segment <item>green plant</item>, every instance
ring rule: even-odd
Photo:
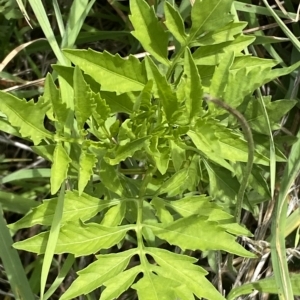
[[[34,143],[33,150],[51,162],[51,193],[53,197],[34,209],[22,219],[8,226],[15,231],[38,224],[50,229],[24,241],[15,243],[14,247],[40,254],[46,253],[44,264],[50,266],[52,255],[66,253],[79,257],[97,253],[96,260],[78,272],[78,277],[60,299],[73,299],[82,294],[88,294],[98,287],[102,287],[101,299],[114,299],[131,287],[136,290],[140,299],[194,299],[194,297],[212,299],[225,299],[204,276],[208,273],[199,265],[195,265],[196,259],[188,255],[188,250],[201,250],[213,266],[215,252],[219,250],[244,257],[256,257],[234,241],[237,236],[251,236],[250,231],[238,224],[232,215],[238,203],[255,215],[259,201],[248,199],[248,194],[242,195],[247,200],[242,202],[238,195],[243,177],[248,159],[248,146],[234,112],[242,112],[252,131],[255,144],[254,165],[248,181],[248,189],[267,199],[269,191],[264,175],[269,165],[269,133],[263,109],[253,95],[254,91],[262,85],[299,67],[300,62],[288,68],[272,69],[276,64],[273,60],[259,59],[242,53],[243,49],[253,42],[254,37],[242,35],[245,22],[233,22],[230,12],[232,4],[230,0],[196,1],[191,12],[192,26],[187,33],[178,10],[167,1],[164,6],[166,28],[157,18],[152,7],[142,0],[131,0],[131,19],[135,30],[133,34],[150,54],[141,61],[131,55],[126,59],[105,52],[100,53],[90,50],[64,50],[61,61],[70,60],[76,67],[54,65],[53,68],[59,76],[60,89],[56,86],[51,75],[47,75],[44,94],[36,102],[23,100],[1,91],[0,110],[17,133]],[[278,129],[278,120],[297,103],[292,100],[271,101],[270,97],[261,97],[272,130]],[[224,110],[222,105],[206,102],[207,94],[213,99],[222,99],[230,109]],[[135,247],[115,253],[116,244],[121,250],[125,240],[130,241]],[[171,57],[167,50],[169,38],[174,39],[176,48]],[[44,291],[47,273],[42,275],[41,299],[49,297]],[[45,117],[55,127],[54,132],[44,128]],[[276,146],[276,161],[285,161],[285,157]],[[163,249],[165,243],[176,246],[174,251]],[[126,114],[125,120],[120,122],[120,114]]]

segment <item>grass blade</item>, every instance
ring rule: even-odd
[[[285,24],[280,18],[276,12],[272,9],[267,0],[263,0],[263,1],[267,8],[278,24],[282,30],[290,40],[291,42],[300,53],[300,43],[296,36],[295,36]]]
[[[234,6],[237,11],[240,11],[250,13],[263,15],[268,16],[273,16],[273,14],[267,8],[255,5],[244,3],[243,3],[239,1],[234,1]],[[289,15],[285,15],[284,13],[279,10],[273,10],[278,16],[287,19],[291,18],[290,17],[295,19],[297,18],[297,14],[293,13],[289,13]]]
[[[297,136],[298,140],[292,147],[282,180],[282,183],[277,201],[276,215],[272,224],[271,255],[273,268],[278,290],[279,299],[293,299],[293,293],[286,259],[285,238],[287,203],[287,198],[289,190],[299,173],[300,167],[300,130]]]
[[[41,277],[40,298],[42,300],[44,300],[44,294],[46,283],[54,253],[57,241],[59,234],[61,221],[62,217],[63,209],[64,202],[65,190],[64,184],[62,184],[60,192],[58,198],[57,204],[54,215],[51,227],[44,258],[42,269]]]
[[[29,2],[39,23],[54,53],[57,58],[59,63],[63,65],[69,65],[69,64],[68,60],[64,57],[60,48],[56,40],[50,23],[43,5],[42,1],[36,0],[29,0]]]
[[[1,239],[0,256],[8,279],[10,283],[11,287],[16,299],[23,299],[34,300],[35,298],[32,292],[24,270],[18,254],[16,250],[12,247],[13,241],[11,237],[4,218],[1,203],[0,205],[0,241]]]
[[[44,300],[45,300],[49,299],[60,285],[65,278],[67,274],[71,268],[75,260],[74,255],[70,254],[69,254],[66,259],[63,266],[60,271],[57,277],[51,286],[44,295]]]

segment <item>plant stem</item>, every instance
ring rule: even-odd
[[[151,179],[153,174],[156,170],[156,168],[151,168],[153,169],[148,169],[148,170],[144,178],[142,186],[140,190],[138,202],[137,207],[137,217],[136,226],[137,242],[141,264],[143,266],[144,270],[148,270],[147,263],[147,259],[145,255],[143,237],[142,231],[143,229],[143,214],[144,194],[145,196],[147,186]]]

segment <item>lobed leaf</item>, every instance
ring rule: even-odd
[[[80,196],[83,192],[85,187],[93,174],[93,169],[97,161],[96,155],[92,153],[88,153],[86,150],[82,150],[81,155],[80,153],[79,163],[80,169],[79,167],[78,184],[78,192]]]
[[[197,116],[202,112],[202,103],[203,91],[201,83],[201,79],[199,75],[198,71],[192,56],[190,50],[187,49],[185,53],[184,62],[184,75],[186,78],[184,89],[185,95],[184,103],[186,108],[189,115],[189,120],[188,124],[190,124],[192,119]]]
[[[120,274],[124,275],[128,281],[128,274],[135,277],[139,271],[139,267],[131,269],[132,270],[129,274],[123,271],[128,265],[130,260],[132,256],[136,254],[137,250],[135,249],[131,249],[123,252],[100,255],[96,256],[97,260],[89,265],[89,266],[82,270],[78,271],[78,276],[68,289],[62,296],[59,300],[64,300],[73,299],[83,294],[86,295],[92,291],[100,287],[105,283],[111,279],[113,279]],[[122,292],[118,281],[114,281],[114,283],[118,282],[118,287],[114,284],[114,293]],[[106,291],[106,299],[115,299],[108,297],[108,293]]]
[[[178,10],[168,2],[166,1],[164,5],[164,10],[166,19],[165,23],[170,32],[171,32],[176,39],[182,46],[186,44],[187,40],[187,34],[185,33],[185,29],[183,20]]]
[[[156,194],[156,196],[166,193],[167,193],[169,197],[176,196],[174,195],[182,194],[186,189],[190,180],[188,167],[184,169],[182,169],[175,173],[175,174],[162,184],[160,188]]]
[[[185,197],[175,201],[160,200],[168,207],[170,207],[184,217],[187,217],[192,215],[209,216],[217,215],[217,211],[222,212],[222,215],[218,214],[220,219],[219,220],[229,219],[234,222],[234,218],[214,202],[213,202],[211,198],[204,195],[200,195],[198,196],[185,196]],[[218,219],[213,219],[216,221]]]
[[[45,102],[47,103],[51,103],[53,113],[55,118],[56,124],[56,129],[60,132],[63,128],[63,124],[65,124],[68,116],[68,110],[65,103],[63,103],[60,94],[59,90],[55,85],[52,77],[51,74],[47,74],[45,82],[45,86],[44,93],[42,97]]]
[[[133,92],[123,93],[125,94],[117,95],[115,92],[101,91],[100,97],[98,94],[100,91],[100,84],[95,81],[92,77],[86,74],[83,74],[85,80],[90,87],[94,93],[93,96],[96,102],[100,101],[105,101],[112,113],[121,112],[128,113],[128,114],[132,113],[133,104],[135,100],[135,96]],[[58,65],[52,65],[53,69],[62,77],[67,81],[70,86],[73,86],[74,67],[69,67]]]
[[[236,177],[232,177],[232,173],[225,169],[214,165],[206,161],[204,161],[209,177],[209,193],[212,198],[220,205],[228,209],[233,206],[233,203],[235,203],[237,195],[239,188],[239,183]]]
[[[224,57],[226,52],[233,52],[236,54],[240,54],[242,50],[249,46],[255,39],[255,37],[241,35],[238,36],[232,41],[223,42],[223,43],[215,45],[209,45],[200,47],[193,53],[193,57],[196,65],[211,65],[213,66],[219,63],[222,58]],[[244,67],[249,65],[245,64]]]
[[[186,158],[186,154],[185,150],[181,147],[180,148],[180,144],[178,144],[174,141],[173,140],[169,140],[169,144],[171,149],[171,156],[174,167],[176,171],[179,171],[182,165]]]
[[[168,66],[170,64],[167,57],[168,53],[167,49],[168,45],[168,34],[164,30],[162,26],[159,22],[155,14],[154,10],[152,6],[150,7],[146,1],[142,0],[131,0],[130,5],[131,14],[129,17],[132,24],[135,30],[131,32],[134,37],[142,44],[143,48],[156,58],[161,63]]]
[[[106,208],[117,205],[119,204],[120,200],[116,199],[103,200],[96,198],[84,193],[80,195],[77,191],[67,191],[65,195],[63,213],[61,223],[63,225],[69,221],[75,222],[79,220],[86,221],[93,217],[99,212]],[[40,225],[49,226],[51,225],[57,203],[57,197],[49,200],[44,200],[42,204],[35,208],[22,218],[16,222],[8,225],[9,229],[16,230],[23,228],[28,228],[38,224]]]
[[[236,242],[234,236],[226,232],[226,230],[220,226],[217,222],[211,221],[206,217],[200,216],[189,216],[191,217],[182,218],[171,223],[165,224],[154,224],[148,225],[152,230],[155,235],[173,245],[177,245],[182,249],[187,249],[194,250],[199,249],[203,251],[210,250],[222,250],[244,257],[256,257],[252,253],[246,250]]]
[[[162,139],[160,139],[156,136],[153,136],[150,140],[150,144],[146,149],[146,150],[151,156],[155,163],[155,165],[161,174],[164,175],[167,171],[169,164],[170,156],[170,152],[169,147],[163,144]]]
[[[94,99],[92,96],[92,92],[89,86],[85,81],[82,72],[77,65],[75,67],[73,81],[74,97],[74,101],[75,115],[77,122],[77,126],[79,130],[84,129],[84,125],[87,120],[92,114],[96,107]]]
[[[53,159],[53,163],[51,167],[51,176],[50,180],[51,188],[51,193],[52,195],[56,193],[60,188],[64,181],[67,177],[67,174],[69,165],[72,161],[65,149],[62,145],[61,143],[57,143],[54,150]]]
[[[180,283],[173,280],[168,279],[164,277],[155,275],[147,272],[148,273],[144,273],[144,277],[132,286],[133,289],[137,290],[138,300],[158,300],[162,299],[167,300],[172,300],[177,299],[177,296],[175,290],[180,284]]]
[[[111,207],[110,207],[103,217],[102,222],[101,220],[101,225],[109,227],[117,226],[121,224],[124,218],[126,211],[127,207],[127,203],[124,198],[123,200],[116,205]]]
[[[213,152],[207,157],[211,158],[214,154],[219,156],[220,158],[227,159],[234,162],[238,161],[247,162],[248,160],[248,146],[246,141],[241,135],[234,131],[230,129],[225,127],[218,121],[206,118],[208,119],[199,119],[195,127],[195,131],[190,130],[188,134],[196,145],[199,150],[208,152],[209,151]],[[265,165],[269,165],[269,158],[257,151],[255,151],[254,158],[255,163]],[[203,149],[205,142],[207,149]]]
[[[104,284],[106,287],[102,293],[101,294],[101,300],[113,300],[118,298],[122,292],[128,290],[131,286],[134,281],[136,277],[142,270],[141,266],[136,266],[117,275],[105,282]],[[116,281],[118,284],[117,289],[116,286]]]
[[[234,59],[234,53],[232,52],[228,52],[220,59],[220,63],[216,66],[214,74],[212,78],[210,87],[209,92],[209,94],[216,98],[223,98],[223,95],[227,85],[229,73],[229,71],[233,63]]]
[[[168,209],[166,208],[166,204],[167,204],[165,200],[157,197],[155,197],[151,200],[151,204],[154,208],[156,213],[156,215],[162,223],[169,223],[174,221],[174,219],[172,215]]]
[[[71,253],[77,256],[75,257],[89,255],[95,253],[103,249],[108,249],[120,242],[125,236],[128,230],[132,229],[132,225],[121,226],[117,227],[108,227],[93,223],[84,224],[83,222],[68,222],[61,228],[55,250],[54,254]],[[17,242],[13,245],[17,249],[24,250],[40,254],[45,253],[48,239],[49,237],[49,232],[44,232],[23,241]]]
[[[111,110],[109,106],[106,102],[101,96],[100,93],[94,94],[96,93],[92,93],[93,101],[95,102],[96,106],[96,107],[92,112],[92,114],[96,121],[98,125],[98,126],[102,126],[105,122],[110,116]]]
[[[168,280],[177,282],[177,286],[182,285],[186,287],[190,293],[195,294],[199,299],[204,298],[214,300],[223,300],[225,299],[204,276],[208,273],[202,268],[194,264],[197,260],[193,258],[186,255],[178,254],[173,253],[163,249],[155,248],[146,248],[147,253],[152,256],[160,267],[155,267],[154,271],[159,275],[158,278],[162,277],[168,279]],[[178,291],[175,287],[176,295]]]
[[[239,35],[243,34],[243,29],[247,26],[248,22],[243,22],[231,21],[231,22],[225,25],[224,27],[218,28],[216,30],[207,33],[196,41],[194,43],[200,46],[213,46],[217,47],[217,46],[226,42],[234,41]],[[223,51],[219,51],[219,53],[225,52],[223,47]],[[201,47],[196,50],[199,50],[203,47]]]
[[[172,122],[172,117],[174,113],[178,108],[178,102],[176,97],[176,93],[173,91],[171,86],[167,81],[166,77],[162,75],[159,71],[157,67],[154,63],[150,58],[147,57],[145,58],[147,75],[148,80],[153,80],[153,83],[154,93],[158,95],[165,113],[166,115],[166,119],[170,122]]]
[[[201,34],[219,29],[227,24],[232,20],[232,16],[230,14],[232,4],[232,0],[203,0],[201,1],[195,1],[191,12],[192,26],[190,30],[190,36],[199,37]]]
[[[126,188],[124,187],[124,183],[122,180],[122,174],[121,174],[117,171],[116,167],[109,164],[103,159],[100,162],[100,171],[99,175],[102,183],[104,184],[106,188],[118,195],[120,196],[124,196],[127,192]]]
[[[143,137],[127,143],[128,144],[122,145],[117,145],[114,149],[109,152],[109,157],[105,157],[104,159],[111,165],[115,165],[129,157],[132,157],[135,152],[142,149],[142,148],[146,147],[147,143],[147,142],[150,138],[150,136],[146,136],[148,137]]]
[[[271,97],[264,97],[264,101],[270,123],[273,130],[278,129],[278,125],[277,124],[283,116],[293,108],[297,102],[294,100],[281,100],[271,101]],[[245,116],[249,125],[254,130],[260,133],[266,134],[270,133],[268,131],[264,114],[260,104],[256,99],[252,99],[249,103],[245,112]]]
[[[132,93],[130,92],[119,95],[118,96],[115,92],[111,92],[101,91],[101,95],[109,107],[111,111],[111,113],[123,112],[124,113],[131,114],[133,111],[133,107],[136,96]]]
[[[233,169],[229,163],[223,158],[218,155],[219,151],[217,151],[211,147],[211,144],[209,140],[210,139],[209,135],[213,135],[212,131],[211,130],[209,131],[201,130],[201,132],[197,132],[190,130],[188,133],[188,135],[191,139],[195,145],[207,158],[221,166],[222,166],[227,169],[233,171]],[[219,144],[215,144],[216,147],[219,147]]]
[[[0,111],[6,115],[8,120],[11,125],[15,127],[23,138],[30,138],[36,146],[44,139],[52,138],[53,134],[44,128],[44,121],[46,112],[49,110],[49,103],[43,102],[39,100],[36,104],[33,100],[28,101],[20,99],[6,92],[0,91]]]
[[[117,55],[112,55],[106,52],[100,53],[90,49],[88,50],[64,50],[64,54],[75,64],[79,66],[85,73],[89,75],[97,82],[101,85],[101,90],[104,91],[116,92],[118,94],[135,91],[141,91],[146,83],[146,77],[144,72],[144,68],[137,58],[130,55],[128,59],[124,59]]]
[[[236,70],[232,70],[229,74],[227,88],[224,94],[224,101],[228,103],[231,107],[236,107],[240,105],[246,96],[252,94],[253,91],[262,85],[274,79],[287,74],[291,72],[300,66],[300,62],[298,62],[289,67],[283,68],[271,69],[270,65],[264,64],[254,67],[246,67]]]

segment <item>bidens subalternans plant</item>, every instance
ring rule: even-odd
[[[253,42],[254,37],[242,35],[245,22],[234,22],[230,12],[232,0],[211,0],[195,1],[191,14],[192,27],[187,31],[178,10],[167,1],[164,6],[165,18],[164,25],[159,21],[153,9],[143,0],[130,0],[131,20],[134,27],[133,35],[150,54],[141,60],[133,56],[125,58],[105,52],[99,53],[92,50],[65,50],[64,54],[76,67],[53,65],[54,69],[68,88],[57,88],[51,75],[47,75],[44,93],[37,102],[23,100],[1,92],[0,110],[6,115],[9,122],[23,138],[30,139],[34,144],[34,151],[52,162],[51,173],[51,198],[9,227],[15,230],[39,224],[47,227],[53,225],[53,217],[58,217],[59,233],[54,250],[55,254],[70,253],[76,257],[96,254],[96,260],[78,272],[78,276],[60,300],[72,299],[102,287],[101,300],[115,299],[130,287],[136,290],[139,299],[191,299],[195,297],[215,300],[225,299],[206,278],[207,271],[196,263],[197,259],[186,254],[185,250],[199,250],[210,256],[215,251],[220,250],[243,257],[256,257],[236,242],[236,236],[252,236],[249,231],[237,223],[233,214],[240,197],[239,192],[249,155],[248,146],[238,120],[227,110],[220,106],[205,101],[206,95],[224,102],[233,110],[242,112],[255,140],[267,140],[262,112],[252,94],[262,84],[296,69],[300,64],[284,69],[272,69],[275,64],[273,60],[259,59],[242,53],[243,49]],[[261,172],[262,168],[269,165],[269,148],[262,143],[253,150],[254,167],[247,181],[247,188],[265,196],[270,192]],[[52,226],[50,230],[15,244],[16,248],[40,254],[46,253]],[[279,119],[295,105],[295,101],[287,100],[272,102],[265,96],[264,101],[267,112],[277,109],[282,113],[270,118],[272,128],[276,130]],[[255,213],[257,207],[249,201],[243,188],[243,207]],[[54,125],[55,133],[46,129],[43,124],[46,117]],[[174,54],[167,51],[170,40],[176,45]],[[164,249],[165,243],[176,246],[176,251]],[[122,248],[122,242],[130,240],[132,247]],[[277,161],[284,161],[284,155],[278,150]],[[126,114],[125,120],[120,121],[118,114]],[[122,250],[116,253],[115,244]],[[68,191],[64,191],[67,182]]]

